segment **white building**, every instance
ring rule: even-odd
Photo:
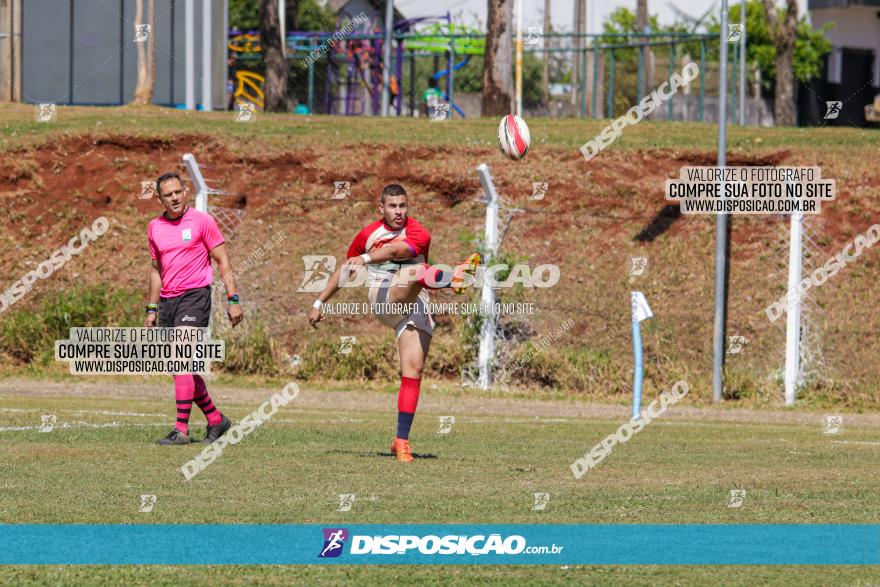
[[[826,104],[821,101],[843,101],[841,114],[836,118],[825,123],[849,126],[865,126],[864,109],[880,91],[880,0],[809,0],[808,7],[813,27],[817,29],[832,22],[834,27],[825,33],[833,48],[827,59],[823,78],[810,85],[819,97],[804,95],[812,93],[806,90],[799,92],[799,112],[802,124],[807,123],[817,115],[824,120]]]

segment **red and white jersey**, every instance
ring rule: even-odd
[[[368,265],[368,269],[373,273],[387,275],[399,271],[402,266],[423,263],[427,263],[431,236],[422,224],[410,216],[403,228],[394,230],[387,226],[383,220],[376,221],[366,226],[356,235],[347,252],[347,258],[355,257],[366,253],[370,253],[390,244],[404,242],[409,246],[412,255],[410,259],[400,260]]]

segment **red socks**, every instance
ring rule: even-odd
[[[448,287],[451,276],[450,272],[445,272],[440,266],[431,266],[423,264],[424,270],[419,272],[421,274],[417,280],[419,284],[429,289],[442,289]]]
[[[407,439],[411,428],[419,397],[421,379],[419,379],[402,376],[398,399],[398,416],[397,437],[403,439]]]

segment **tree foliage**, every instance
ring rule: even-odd
[[[748,63],[756,63],[762,73],[762,85],[766,88],[772,88],[776,79],[775,65],[777,50],[770,33],[762,2],[758,0],[747,1],[746,10],[746,53]],[[817,30],[812,28],[804,16],[797,24],[793,65],[793,74],[798,81],[805,82],[818,76],[822,70],[823,58],[831,49],[831,44],[824,35],[834,24],[829,24]],[[740,5],[736,4],[730,9],[729,22],[740,23]],[[720,25],[716,17],[709,26],[710,32],[719,33]],[[782,20],[784,11],[780,7],[777,17]]]

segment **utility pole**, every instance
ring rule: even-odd
[[[650,47],[644,46],[639,48],[643,70],[643,74],[641,77],[641,85],[638,89],[638,100],[648,92],[648,88],[653,84],[654,60],[654,56]],[[638,0],[637,5],[637,23],[636,27],[638,32],[644,34],[650,32],[648,8],[647,0]],[[650,41],[650,37],[641,37],[639,41],[646,43]]]
[[[747,33],[746,28],[746,0],[741,0],[741,41],[739,49],[740,53],[740,76],[739,99],[739,124],[743,126],[746,124],[746,112],[747,108],[746,97],[746,37]]]
[[[715,289],[715,301],[713,355],[713,402],[717,403],[721,402],[723,389],[724,341],[726,324],[727,276],[727,248],[728,214],[719,212],[716,216]],[[723,168],[726,164],[726,135],[727,115],[726,111],[727,95],[727,54],[728,0],[722,0],[721,17],[721,25],[719,34],[720,54],[718,129],[717,166]]]
[[[550,54],[548,50],[550,45],[548,35],[551,31],[552,26],[551,21],[551,0],[544,0],[544,18],[542,34],[544,51],[543,56],[542,91],[543,102],[546,106],[549,102],[549,70]]]
[[[582,36],[585,32],[586,13],[586,0],[574,0],[574,32],[578,35],[575,37],[573,67],[571,77],[571,86],[572,84],[571,97],[572,105],[576,105],[579,94],[580,83],[581,61],[583,57],[584,40]]]
[[[393,17],[394,5],[393,0],[386,0],[385,28],[386,30],[383,57],[382,91],[381,98],[381,115],[386,118],[389,114],[390,100],[390,88],[391,48],[393,29]]]

